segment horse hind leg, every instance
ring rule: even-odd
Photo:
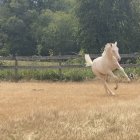
[[[97,75],[99,78],[100,79],[101,79],[104,85],[104,86],[106,93],[113,95],[115,95],[115,94],[109,87],[106,81],[107,79],[107,75],[102,75],[104,74],[97,73]]]
[[[106,79],[103,79],[104,86],[108,94],[115,95],[115,94],[109,87],[106,81],[107,79],[106,80],[107,77],[104,78]]]
[[[116,84],[114,88],[116,91],[118,88],[118,82],[116,80],[115,84]]]
[[[101,80],[103,81],[103,82],[106,93],[110,94],[110,90],[109,92],[108,88],[105,83],[107,80],[107,75],[103,77],[103,75]]]
[[[108,74],[115,79],[115,84],[116,84],[114,88],[116,91],[118,88],[118,77],[115,75],[114,74],[111,70]]]
[[[105,85],[103,82],[104,86],[106,93],[110,94],[106,85]],[[106,81],[102,81],[104,82]]]
[[[104,85],[105,85],[107,89],[109,94],[114,95],[116,94],[109,88],[109,87],[106,81],[104,81]]]

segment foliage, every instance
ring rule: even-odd
[[[89,79],[92,79],[94,76],[91,70],[92,69],[67,69],[69,70],[64,70],[63,69],[62,74],[61,76],[58,70],[40,70],[42,71],[38,70],[19,70],[18,73],[17,80],[40,80],[57,81],[81,81]],[[8,70],[1,70],[0,73],[0,79],[3,80],[7,80],[5,81],[9,80],[11,81],[15,80],[15,76],[14,71]]]
[[[79,49],[76,42],[76,37],[78,28],[77,26],[78,22],[75,18],[75,17],[70,14],[69,14],[62,12],[53,13],[53,12],[49,10],[45,10],[40,17],[39,23],[35,25],[40,28],[37,28],[36,26],[36,38],[40,38],[38,41],[38,47],[37,47],[39,55],[48,55],[50,50],[53,50],[53,54],[57,54],[58,55],[59,53],[63,54],[67,54],[71,52],[77,52]],[[48,21],[48,26],[46,26],[46,22],[43,21]],[[40,26],[41,23],[44,26],[39,27]]]
[[[139,0],[99,0],[1,0],[0,3],[0,55],[47,55],[68,54],[79,53],[80,50],[84,50],[84,52],[95,53],[100,53],[101,50],[107,42],[111,42],[118,41],[118,45],[122,53],[138,52],[140,49],[139,45],[140,35],[140,4]]]
[[[11,54],[14,55],[31,55],[35,54],[42,55],[49,55],[49,51],[52,50],[54,54],[59,54],[61,51],[61,54],[73,52],[71,51],[78,51],[78,46],[76,40],[78,22],[75,16],[70,12],[72,8],[71,9],[72,5],[73,2],[64,0],[29,0],[12,0],[8,1],[2,1],[0,4],[0,38],[1,36],[0,43],[0,50],[1,54],[3,54],[3,50],[7,50],[7,55]]]
[[[137,0],[131,1],[133,0],[99,0],[101,1],[95,0],[78,0],[77,13],[80,23],[80,29],[79,36],[80,34],[79,43],[80,41],[82,47],[86,49],[89,52],[99,53],[102,47],[108,42],[112,42],[117,41],[119,42],[119,46],[121,46],[121,51],[126,53],[131,52],[139,51],[140,49],[138,43],[139,45],[140,35],[140,17],[140,11],[139,7],[140,3],[139,4]]]

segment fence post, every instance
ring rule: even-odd
[[[61,65],[62,67],[62,62],[60,60],[59,63],[59,74],[61,79],[62,77],[62,68]]]
[[[14,78],[17,83],[18,79],[18,62],[15,54],[14,58],[15,62],[15,64],[14,68],[15,66],[14,71],[15,72],[14,75],[15,73]]]
[[[62,68],[61,65],[62,67],[62,62],[63,61],[59,60],[59,72],[60,80],[62,80]],[[61,53],[59,53],[59,57],[61,57]]]

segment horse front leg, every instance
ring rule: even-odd
[[[125,72],[123,68],[120,66],[119,69],[124,75],[126,78],[129,83],[131,81],[128,76]]]
[[[129,83],[131,81],[128,76],[125,72],[123,68],[122,68],[118,62],[117,63],[117,68],[123,73]]]

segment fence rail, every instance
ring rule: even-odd
[[[59,55],[57,56],[18,56],[14,57],[12,56],[4,57],[0,56],[0,60],[13,60],[17,59],[19,61],[62,61],[72,59],[80,58],[83,56],[79,55]],[[133,59],[132,58],[136,59],[140,57],[140,53],[134,53],[132,54],[120,54],[121,58],[129,58]],[[99,54],[90,54],[90,57],[93,59],[98,57],[99,56],[101,55]]]
[[[21,56],[11,57],[13,56],[5,57],[0,57],[0,61],[14,61],[14,64],[12,66],[0,65],[0,68],[1,70],[6,69],[11,69],[15,71],[15,75],[19,74],[18,73],[18,70],[24,69],[33,70],[37,69],[40,70],[54,69],[58,69],[61,75],[62,69],[71,68],[84,68],[85,66],[86,65],[78,64],[62,64],[62,62],[64,62],[68,60],[78,59],[79,58],[83,59],[83,56],[79,55],[64,55],[62,56]],[[30,61],[37,62],[37,61],[41,62],[43,61],[48,62],[52,61],[50,62],[55,62],[55,65],[47,66],[39,66],[35,65],[37,66],[32,65],[26,66],[21,66],[19,65],[20,61]],[[140,55],[139,53],[135,53],[133,54],[121,54],[122,59],[136,59],[140,57]],[[140,64],[120,64],[124,67],[140,67]],[[90,54],[91,58],[93,59],[99,56],[99,54]],[[57,66],[56,64],[57,62]]]
[[[19,61],[60,61],[72,59],[80,58],[82,56],[78,55],[65,55],[63,56],[20,56],[12,57],[14,56],[4,57],[0,57],[0,60],[13,60],[17,59]]]

